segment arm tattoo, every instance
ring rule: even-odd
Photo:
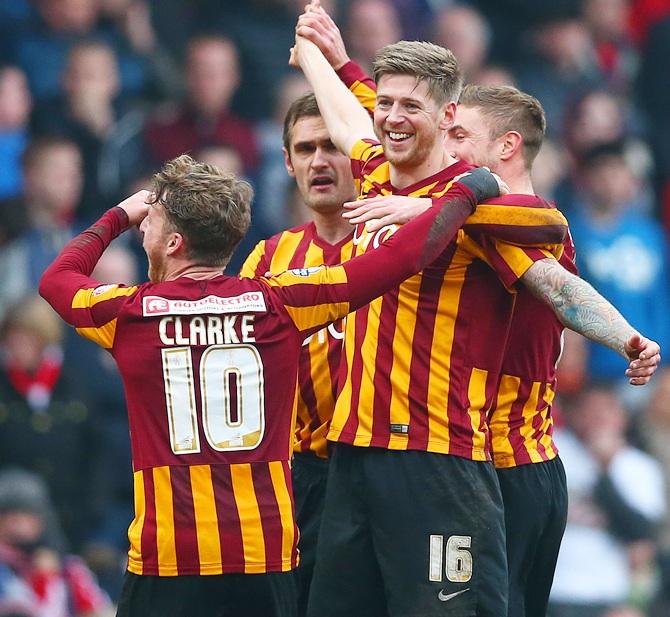
[[[559,320],[567,327],[594,341],[609,347],[626,358],[625,343],[636,331],[610,303],[604,298],[587,282],[564,269],[557,261],[547,259],[534,263],[521,279],[531,293],[553,309]]]

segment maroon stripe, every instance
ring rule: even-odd
[[[307,425],[310,427],[310,432],[321,424],[317,411],[317,399],[312,378],[312,358],[309,352],[309,346],[302,347],[298,371],[298,379],[300,395],[304,403],[306,412],[309,414],[309,421]],[[303,423],[307,418],[302,418]],[[317,333],[312,336],[318,336]]]
[[[536,208],[555,209],[553,203],[545,201],[544,199],[534,195],[519,194],[509,193],[511,194],[504,195],[486,200],[481,203],[486,204],[504,206],[519,206],[531,208]]]
[[[472,284],[473,270],[477,269],[477,264],[471,263],[466,269],[465,277],[460,296],[456,315],[452,345],[450,352],[451,361],[449,389],[446,413],[449,423],[449,453],[465,455],[466,449],[471,452],[473,434],[467,410],[469,405],[469,384],[472,367],[468,359],[472,357],[472,350],[468,349],[468,345],[473,327],[472,320],[476,310],[480,309],[478,292],[479,288]]]
[[[301,238],[288,264],[289,269],[301,268],[305,267],[305,258],[308,250],[311,244],[311,235],[303,231]]]
[[[264,254],[266,262],[268,269],[274,255],[282,238],[286,232],[282,232],[275,235],[265,241],[265,247]]]
[[[432,267],[424,269],[419,294],[416,323],[412,343],[412,358],[410,367],[409,406],[411,425],[408,444],[409,448],[423,450],[427,448],[430,436],[428,418],[428,389],[430,373],[430,362],[440,294],[448,264],[438,268]],[[448,259],[450,260],[455,250],[455,243],[448,248],[450,253]]]
[[[485,234],[492,237],[517,244],[525,245],[538,244],[559,244],[563,242],[567,231],[567,226],[558,224],[551,224],[539,226],[507,225],[503,224],[466,224],[463,228],[466,232],[475,236],[479,234]]]
[[[531,420],[533,429],[533,438],[537,440],[537,451],[544,460],[548,460],[548,455],[544,445],[539,442],[545,433],[543,426],[547,417],[550,413],[550,408],[544,400],[544,396],[546,392],[547,386],[546,382],[540,385],[539,395],[536,408],[536,412]]]
[[[518,280],[516,274],[497,250],[492,239],[485,236],[478,237],[479,245],[484,249],[493,269],[504,284],[510,287]],[[543,253],[542,258],[546,257]]]
[[[265,548],[265,556],[267,567],[274,569],[282,563],[282,527],[279,507],[272,482],[268,462],[258,462],[251,465],[253,482],[259,509]]]
[[[328,340],[328,345],[327,360],[331,377],[331,385],[333,400],[336,400],[338,394],[340,389],[340,384],[346,377],[346,372],[342,362],[343,350],[343,339],[338,339],[329,335]],[[341,320],[333,323],[332,327],[339,332],[344,332],[346,327],[345,321]]]
[[[494,409],[496,404],[500,383],[500,374],[495,372],[489,372],[487,375],[485,390],[486,404],[480,415],[479,431],[485,434],[485,447],[487,454],[487,459],[492,459],[493,451],[491,431],[488,424],[487,417],[490,411]]]
[[[509,439],[512,449],[514,458],[517,464],[524,464],[532,462],[525,446],[525,441],[521,431],[525,424],[523,413],[524,408],[529,398],[532,386],[532,382],[525,380],[521,380],[517,396],[511,407],[508,420],[509,430]]]
[[[292,557],[292,568],[296,568],[298,564],[298,550],[297,550],[299,538],[299,531],[296,523],[295,508],[295,502],[292,483],[292,478],[290,464],[288,461],[282,461],[282,466],[285,480],[287,485],[291,503],[291,520],[293,523],[293,534],[294,540],[291,551]]]
[[[178,574],[182,574],[180,567],[190,568],[191,572],[194,564],[200,562],[199,558],[194,505],[189,468],[186,464],[181,466],[174,466],[170,468],[170,474],[172,490],[176,557],[177,562]]]
[[[542,260],[547,258],[545,253],[539,249],[535,248],[525,248],[524,251],[528,257],[534,261]]]
[[[211,465],[211,471],[219,530],[223,570],[224,574],[228,570],[236,572],[243,571],[244,563],[244,553],[240,521],[233,491],[230,469],[229,465]]]
[[[347,420],[342,428],[342,434],[355,435],[359,425],[358,414],[362,412],[359,408],[361,391],[360,393],[363,368],[363,363],[361,355],[361,348],[366,332],[369,309],[369,304],[357,310],[355,313],[348,316],[348,320],[354,319],[355,334],[351,364],[348,373],[352,393]],[[346,362],[346,353],[343,357],[343,362]]]
[[[159,575],[158,564],[157,527],[156,516],[155,501],[155,489],[151,467],[143,470],[142,474],[144,486],[145,502],[145,514],[141,537],[141,551],[143,562],[143,575]]]
[[[384,294],[382,298],[378,324],[378,340],[376,349],[374,378],[373,383],[372,420],[372,439],[370,445],[377,447],[388,447],[390,439],[390,407],[392,394],[391,377],[391,372],[393,365],[393,339],[397,327],[398,295],[398,288]]]

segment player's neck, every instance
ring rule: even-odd
[[[347,220],[342,218],[342,210],[325,214],[314,212],[313,219],[315,225],[316,233],[320,239],[331,245],[337,244],[352,233],[353,228]]]
[[[219,266],[209,266],[201,264],[183,263],[176,263],[166,271],[163,281],[170,281],[182,277],[186,277],[198,280],[210,279],[219,276],[223,273],[223,267]]]
[[[524,162],[520,160],[509,160],[498,165],[494,170],[508,186],[512,194],[531,195],[535,195],[530,173]]]
[[[527,173],[524,177],[520,177],[513,180],[507,183],[510,189],[510,192],[514,194],[531,195],[535,194],[532,182],[530,177]]]
[[[413,166],[406,166],[390,164],[390,178],[392,186],[397,189],[403,189],[431,176],[455,163],[456,159],[449,155],[444,149],[440,141],[433,150],[433,152],[420,164]]]

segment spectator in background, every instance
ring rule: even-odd
[[[667,446],[670,442],[670,369],[667,368],[657,373],[652,396],[644,413],[640,415],[641,425],[641,434],[652,455],[659,461],[662,466],[666,480],[670,477],[670,450]],[[653,617],[664,617],[670,614],[670,521],[666,516],[661,527],[659,537],[659,566],[660,582],[657,596],[652,613]],[[670,512],[670,487],[666,487],[666,512]]]
[[[538,98],[545,109],[547,120],[547,129],[550,137],[560,136],[562,132],[567,106],[580,92],[603,85],[603,80],[598,68],[595,50],[590,34],[583,21],[575,16],[571,16],[538,25],[531,33],[530,44],[524,57],[515,68],[520,88]]]
[[[107,42],[119,56],[122,90],[124,95],[135,96],[143,93],[148,77],[144,60],[130,48],[124,33],[112,28],[100,26],[101,8],[99,0],[36,0],[37,14],[25,28],[14,33],[13,58],[23,69],[28,76],[32,93],[39,102],[58,96],[69,52],[73,46],[85,40],[96,38]]]
[[[99,447],[94,437],[93,409],[87,403],[80,373],[63,361],[63,333],[60,321],[50,308],[40,297],[31,294],[14,305],[2,323],[0,342],[3,354],[0,370],[0,467],[16,466],[39,474],[47,484],[70,546],[79,548],[92,521],[89,499],[91,492],[91,468]]]
[[[68,52],[72,45],[82,38],[94,35],[99,12],[97,4],[94,0],[36,0],[35,5],[37,12],[22,30],[13,33],[14,37],[13,53],[15,60],[25,72],[28,77],[32,93],[39,102],[57,95],[60,89],[62,72],[65,66]]]
[[[621,93],[628,92],[633,82],[637,70],[638,60],[637,53],[630,38],[628,30],[628,20],[630,0],[585,0],[582,4],[582,16],[592,38],[597,61],[598,68],[608,87],[614,91]]]
[[[238,151],[231,146],[221,144],[205,145],[195,152],[195,159],[202,162],[214,165],[239,177],[244,175],[244,165],[241,157]]]
[[[218,144],[231,146],[237,150],[242,158],[246,174],[252,174],[256,169],[258,158],[255,134],[251,125],[231,112],[230,107],[232,98],[239,85],[240,77],[237,51],[232,41],[221,36],[207,35],[193,38],[188,45],[185,72],[187,100],[179,107],[169,106],[160,109],[148,125],[145,132],[146,146],[155,163],[160,163],[186,152],[192,152],[206,145]]]
[[[0,615],[19,617],[112,617],[112,607],[108,598],[97,585],[91,573],[79,557],[63,553],[59,548],[59,524],[50,501],[47,488],[38,476],[18,469],[0,471]]]
[[[565,180],[566,176],[567,164],[567,155],[564,149],[560,143],[549,138],[544,140],[541,148],[536,158],[531,171],[531,175],[534,188],[536,194],[542,195],[547,199],[553,201],[556,199],[557,189],[560,183]]]
[[[352,60],[358,63],[367,74],[372,74],[372,61],[379,50],[389,44],[394,43],[402,38],[402,31],[398,14],[391,0],[357,0],[350,3],[344,21],[346,25],[343,32],[347,50]]]
[[[668,267],[668,247],[661,226],[653,219],[632,207],[641,183],[626,160],[622,142],[598,146],[586,155],[582,164],[583,190],[578,196],[578,205],[570,217],[572,233],[577,252],[577,261],[582,276],[615,305],[629,322],[642,331],[650,333],[664,350],[670,343],[670,320],[666,309],[670,304],[670,281]],[[622,365],[616,355],[604,348],[589,344],[588,374],[593,380],[619,381]]]
[[[117,39],[124,45],[119,51],[123,57],[135,54],[144,61],[135,69],[147,70],[151,78],[149,91],[143,94],[153,98],[177,97],[181,92],[180,77],[174,58],[161,41],[154,26],[149,0],[97,0],[100,5],[102,30],[117,34]],[[176,12],[174,5],[167,8],[164,0],[155,6],[159,12],[165,11],[177,21],[171,33],[181,28],[183,37],[190,29],[190,22],[186,8]],[[144,76],[140,74],[136,78],[143,81]]]
[[[473,7],[462,4],[450,4],[439,10],[435,16],[433,41],[451,50],[456,57],[463,72],[466,83],[480,83],[478,76],[486,63],[491,36],[490,28],[483,15]]]
[[[656,460],[630,445],[626,440],[627,418],[620,400],[609,387],[591,386],[585,390],[571,409],[566,409],[566,427],[556,431],[556,439],[566,471],[569,497],[568,522],[560,552],[552,591],[550,617],[605,617],[608,611],[624,603],[630,594],[633,571],[648,568],[654,553],[653,544],[658,524],[665,513],[665,490],[662,469]]]
[[[77,143],[83,158],[84,184],[83,195],[78,213],[79,217],[87,222],[95,220],[107,209],[116,203],[128,183],[142,172],[145,167],[142,134],[146,114],[140,108],[131,108],[119,96],[120,86],[118,66],[114,50],[104,42],[88,41],[73,46],[69,54],[63,78],[63,94],[39,107],[34,122],[36,133],[62,135]]]
[[[268,237],[290,226],[288,219],[287,204],[289,191],[296,185],[293,180],[286,172],[283,151],[283,123],[290,105],[300,96],[310,90],[309,84],[301,74],[291,73],[284,77],[278,87],[276,100],[271,117],[257,125],[261,155],[261,162],[256,187],[256,197],[252,206],[252,225],[259,229],[262,237]]]
[[[569,216],[575,209],[580,207],[581,166],[584,159],[590,152],[618,141],[623,145],[625,157],[636,177],[641,178],[649,175],[652,167],[651,154],[647,146],[638,139],[632,136],[637,123],[630,106],[626,107],[623,97],[613,94],[607,90],[600,88],[586,91],[574,100],[565,111],[566,115],[563,139],[568,156],[566,160],[566,169],[570,175],[561,184],[556,193],[556,198],[560,208]],[[651,211],[653,198],[649,187],[644,183],[640,183],[636,194],[631,204],[647,212]]]
[[[666,231],[670,234],[670,113],[670,73],[667,69],[667,64],[663,59],[670,57],[670,16],[666,16],[651,28],[648,40],[643,49],[641,68],[637,88],[640,101],[648,117],[648,139],[654,153],[656,168],[655,187],[659,206],[657,210],[665,224]]]
[[[22,188],[22,176],[20,166],[20,160],[29,139],[29,130],[28,123],[32,105],[32,101],[25,74],[18,67],[7,65],[0,67],[0,170],[0,201],[16,196]],[[7,238],[0,233],[0,247]]]
[[[15,211],[23,231],[0,251],[0,262],[3,266],[0,270],[0,320],[9,304],[36,288],[42,272],[78,228],[75,216],[80,199],[83,181],[81,156],[76,144],[64,138],[51,137],[34,140],[27,148],[23,157],[24,190],[20,201],[15,202]]]

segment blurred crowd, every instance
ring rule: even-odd
[[[42,271],[69,239],[126,195],[149,185],[150,175],[166,160],[186,152],[247,177],[255,189],[252,230],[228,269],[233,275],[257,240],[304,221],[308,215],[284,169],[281,132],[284,114],[291,101],[308,89],[304,78],[286,65],[300,0],[0,0],[0,616],[51,617],[107,615],[118,593],[127,546],[126,527],[132,517],[132,478],[122,386],[108,355],[66,329],[34,292]],[[322,2],[342,28],[351,57],[368,71],[377,49],[402,38],[431,40],[454,50],[470,83],[513,84],[539,98],[548,113],[548,136],[534,169],[536,192],[554,200],[570,221],[582,275],[615,304],[632,324],[659,342],[670,359],[670,283],[668,255],[670,207],[670,0],[331,0]],[[650,386],[638,390],[625,384],[625,362],[613,353],[567,332],[558,388],[558,444],[567,471],[570,496],[569,520],[551,600],[555,617],[667,617],[670,611],[670,368],[662,368]],[[108,250],[94,274],[102,282],[139,282],[147,269],[138,236]]]

